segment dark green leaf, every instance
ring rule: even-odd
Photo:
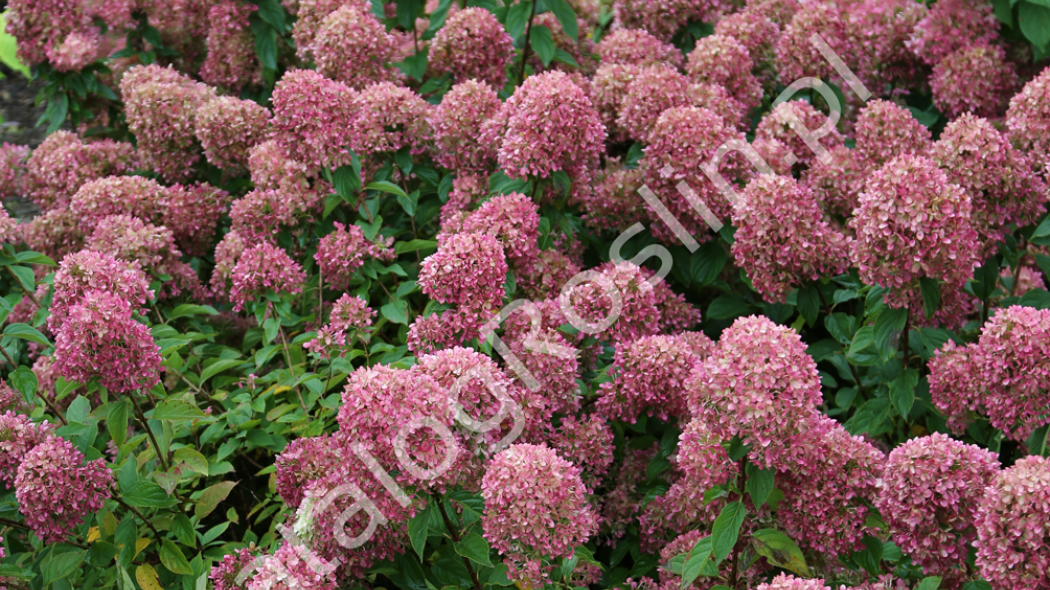
[[[35,264],[47,266],[57,266],[53,259],[41,253],[30,251],[17,252],[15,256],[20,262],[27,264]]]
[[[507,12],[505,24],[507,30],[511,37],[516,39],[524,33],[529,17],[533,9],[533,2],[528,1],[516,2],[511,5]]]
[[[800,313],[808,325],[812,327],[815,323],[819,315],[821,302],[817,286],[811,282],[806,284],[798,290],[797,297],[797,307]]]
[[[556,16],[564,31],[574,42],[578,42],[578,23],[576,14],[568,0],[547,0],[547,4],[551,10]]]
[[[399,187],[391,182],[383,180],[374,181],[365,187],[368,190],[375,190],[393,194],[399,196],[407,197],[408,195]]]
[[[938,590],[942,581],[942,578],[938,576],[931,576],[925,578],[917,585],[915,590]]]
[[[333,184],[338,195],[347,202],[354,202],[353,196],[359,192],[360,188],[360,177],[354,170],[353,166],[348,164],[338,167],[333,174]]]
[[[868,572],[872,576],[879,576],[881,573],[881,564],[883,549],[882,541],[870,536],[866,536],[862,541],[865,546],[864,550],[852,553],[854,561]]]
[[[887,418],[891,407],[889,397],[881,397],[869,400],[855,412],[854,416],[844,425],[851,434],[856,435],[865,433],[878,427]]]
[[[541,60],[544,66],[549,65],[555,54],[556,47],[554,43],[552,33],[548,27],[541,25],[534,25],[531,29],[529,37],[530,44],[533,50]]]
[[[279,0],[255,0],[258,7],[258,13],[261,18],[272,26],[277,32],[281,33],[285,32],[286,21],[285,12]]]
[[[1026,37],[1041,51],[1045,51],[1050,43],[1050,8],[1026,1],[1022,1],[1018,9],[1018,18],[1021,30]]]
[[[34,272],[31,267],[16,265],[7,267],[9,270],[14,273],[23,289],[29,293],[35,292],[36,285]]]
[[[159,403],[154,410],[152,418],[156,420],[172,420],[176,421],[189,420],[206,416],[198,407],[187,402],[179,400],[166,400]]]
[[[122,400],[117,400],[110,403],[107,419],[107,428],[112,440],[118,447],[124,444],[126,438],[128,422],[128,417],[127,404]]]
[[[172,311],[169,316],[169,321],[181,317],[199,315],[205,314],[210,315],[217,315],[218,311],[213,307],[208,305],[186,304],[181,304]]]
[[[891,401],[903,418],[907,419],[914,402],[915,396],[914,391],[919,379],[919,372],[913,369],[908,369],[907,371],[900,374],[893,380],[889,384],[889,396]]]
[[[761,507],[767,500],[774,487],[774,469],[760,469],[752,463],[748,463],[745,468],[747,476],[746,489],[756,507]]]
[[[926,318],[932,318],[935,312],[939,309],[941,301],[941,295],[939,281],[925,277],[920,278],[921,293],[924,301]]]
[[[723,294],[716,298],[710,305],[707,311],[706,317],[712,319],[731,319],[750,314],[753,309],[751,305],[737,295],[729,294]]]
[[[17,369],[8,375],[8,380],[11,386],[21,393],[24,399],[28,405],[33,405],[39,382],[38,378],[30,368],[20,365]]]
[[[426,510],[421,511],[408,521],[408,529],[411,545],[422,562],[424,558],[423,550],[424,552],[427,536],[428,527],[431,517],[431,513],[429,505]]]
[[[728,260],[728,256],[722,244],[716,240],[711,240],[704,243],[697,251],[692,254],[690,264],[690,274],[694,282],[701,286],[709,285],[718,278]]]
[[[740,529],[746,515],[746,510],[742,502],[736,501],[728,504],[724,507],[712,526],[712,557],[717,565],[729,555],[737,541]]]
[[[887,351],[895,338],[900,336],[906,322],[907,316],[907,309],[885,308],[879,315],[874,324],[874,342],[878,350],[883,351]]]
[[[790,571],[804,577],[812,577],[803,553],[796,543],[783,532],[773,529],[761,529],[754,531],[751,535],[752,542],[758,554],[763,556],[773,565]]]
[[[87,550],[76,550],[55,555],[52,551],[51,557],[45,561],[41,568],[44,585],[48,585],[67,577],[77,570],[81,565],[87,555]]]
[[[123,500],[128,504],[135,507],[164,508],[174,505],[176,501],[174,497],[170,496],[165,490],[155,483],[148,481],[140,480],[122,495]]]
[[[194,572],[188,561],[180,549],[170,539],[163,539],[159,554],[160,559],[165,568],[174,573],[179,574],[192,575]]]
[[[456,553],[474,562],[484,566],[492,566],[489,556],[489,545],[481,535],[476,532],[472,532],[459,540],[461,541],[453,545]]]
[[[7,326],[3,331],[3,335],[25,340],[46,346],[50,344],[44,335],[33,327],[23,323],[15,323]]]

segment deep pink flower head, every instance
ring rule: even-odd
[[[340,435],[324,434],[317,437],[304,437],[294,439],[275,459],[275,485],[277,492],[288,506],[297,509],[303,499],[306,485],[309,481],[318,479],[337,469],[351,459],[346,448],[346,440]]]
[[[754,66],[756,74],[761,74],[761,79],[768,81],[776,76],[775,65],[775,55],[776,43],[780,36],[780,26],[761,11],[752,8],[748,8],[742,11],[728,15],[718,21],[715,27],[715,34],[732,37],[738,41],[746,48]]]
[[[1013,64],[1006,61],[1005,51],[1001,46],[977,44],[962,48],[947,56],[934,67],[930,82],[934,104],[951,119],[967,112],[984,117],[999,117],[1005,112],[1009,99],[1018,86],[1018,78]]]
[[[482,520],[485,539],[501,553],[533,559],[543,556],[553,558],[571,556],[574,548],[586,542],[597,530],[597,517],[586,499],[587,490],[580,476],[580,469],[559,456],[555,451],[543,445],[517,444],[496,454],[483,476],[481,493],[486,507]]]
[[[538,205],[521,193],[510,193],[491,198],[464,219],[460,231],[466,233],[486,234],[497,238],[504,247],[507,261],[515,269],[527,269],[539,254],[537,243],[539,236],[538,226],[540,218]]]
[[[928,575],[937,575],[956,580],[966,574],[958,566],[966,561],[968,547],[976,537],[974,522],[982,494],[999,468],[996,454],[973,445],[966,445],[939,432],[928,436],[913,439],[896,448],[890,453],[878,486],[880,491],[875,503],[883,519],[889,526],[895,542]]]
[[[50,435],[46,440],[27,452],[18,469],[15,485],[18,502],[26,523],[45,543],[64,541],[74,528],[81,524],[85,516],[101,509],[110,495],[112,475],[102,458],[84,464],[84,455],[67,440]]]
[[[369,86],[354,96],[350,104],[354,114],[351,126],[349,144],[359,155],[380,152],[393,152],[408,146],[414,156],[425,152],[430,139],[431,131],[427,120],[431,107],[425,100],[408,88],[397,86],[391,82],[380,82]]]
[[[904,155],[890,161],[868,178],[854,217],[848,222],[857,235],[851,249],[851,261],[859,268],[861,281],[890,289],[885,301],[892,307],[908,307],[916,318],[923,317],[924,304],[919,286],[920,279],[924,277],[941,281],[941,290],[960,290],[967,279],[971,277],[977,254],[977,235],[972,226],[970,198],[962,188],[949,182],[945,174],[933,161],[921,156]]]
[[[738,435],[745,444],[751,444],[753,460],[764,467],[776,466],[779,458],[792,444],[822,401],[820,382],[815,363],[806,351],[806,346],[794,330],[776,324],[764,317],[751,316],[737,319],[730,328],[723,332],[716,348],[695,371],[687,387],[687,399],[694,420],[704,420],[724,441]]]
[[[792,457],[780,463],[776,477],[784,496],[777,508],[777,517],[786,532],[803,547],[826,554],[836,555],[862,549],[862,540],[865,535],[878,535],[878,530],[867,523],[870,507],[877,493],[877,481],[886,458],[884,453],[859,436],[851,436],[843,426],[831,418],[820,415],[810,418],[809,430],[800,437],[791,451]]]
[[[1024,86],[1020,93],[1011,98],[1009,107],[1006,114],[1006,123],[1012,143],[1031,157],[1035,167],[1045,178],[1047,174],[1047,166],[1050,162],[1050,112],[1050,66]]]
[[[91,27],[86,29],[72,32],[63,39],[61,43],[51,45],[47,52],[48,59],[56,71],[63,72],[70,72],[79,70],[91,63],[100,55],[100,36],[97,28]]]
[[[6,199],[10,197],[23,194],[23,177],[27,160],[30,155],[30,147],[12,144],[5,142],[0,147],[0,199]],[[52,134],[49,138],[56,135]]]
[[[948,427],[956,434],[962,434],[973,419],[984,398],[984,386],[977,381],[981,378],[980,364],[984,359],[983,352],[975,342],[960,347],[950,340],[935,353],[935,357],[929,360],[929,380],[932,402],[940,413],[946,418]]]
[[[227,299],[230,288],[230,281],[233,269],[241,258],[248,245],[244,238],[235,230],[229,230],[216,246],[214,252],[215,265],[210,282],[213,292],[222,299]]]
[[[571,257],[561,251],[553,249],[540,251],[538,256],[528,267],[518,270],[515,276],[516,283],[530,300],[544,300],[554,297],[569,280],[581,271],[580,265]]]
[[[824,219],[820,206],[812,192],[789,176],[759,175],[748,184],[733,214],[733,223],[737,230],[732,248],[734,258],[748,274],[756,290],[772,300],[783,302],[790,291],[810,280],[815,280],[824,275],[835,275],[843,273],[847,262],[848,240]]]
[[[813,2],[799,3],[799,7],[788,23],[782,25],[783,33],[778,40],[776,50],[776,58],[780,79],[786,83],[808,76],[824,79],[832,79],[837,75],[831,65],[810,41],[812,35],[819,34],[836,54],[843,57],[855,55],[854,44],[846,29],[848,17],[844,15],[842,6],[835,3]]]
[[[762,88],[760,83],[751,73],[753,62],[746,47],[738,40],[729,36],[715,34],[703,38],[697,41],[695,49],[689,54],[686,70],[690,78],[695,81],[718,84],[726,88],[731,96],[747,108],[757,107],[762,100]]]
[[[298,48],[300,56],[307,52],[312,54],[319,73],[356,89],[361,89],[372,83],[397,80],[401,73],[390,63],[396,61],[397,41],[375,17],[371,12],[352,5],[346,5],[327,15],[322,22],[312,43],[308,48]]]
[[[230,194],[206,183],[195,183],[191,185],[176,184],[166,189],[161,216],[150,220],[156,223],[161,223],[171,230],[180,249],[185,253],[192,256],[202,256],[211,248],[219,219],[229,208]]]
[[[663,113],[675,107],[702,106],[708,105],[711,110],[718,113],[725,123],[732,125],[739,119],[739,114],[747,109],[727,94],[720,96],[721,102],[706,100],[710,84],[695,84],[686,76],[663,63],[643,68],[636,73],[628,85],[617,108],[619,112],[616,123],[630,138],[640,141],[648,141],[652,130]]]
[[[567,458],[571,463],[581,468],[583,481],[591,489],[595,489],[614,461],[614,433],[605,417],[597,412],[580,417],[570,415],[563,418],[557,431],[551,436],[550,443],[560,456]]]
[[[134,168],[135,156],[132,144],[104,139],[87,144],[71,132],[59,130],[50,135],[34,150],[25,165],[24,187],[27,196],[42,209],[46,211],[53,207],[65,207],[79,188],[89,181],[128,172]]]
[[[179,73],[175,70],[155,65],[133,67],[126,72],[119,83],[129,129],[136,135],[138,153],[146,167],[156,171],[169,180],[178,181],[190,177],[193,165],[200,159],[200,153],[195,141],[194,122],[197,110],[216,95],[214,89]]]
[[[644,171],[638,168],[632,169],[621,168],[618,162],[610,161],[600,173],[593,191],[580,196],[583,221],[590,227],[597,229],[606,229],[622,231],[637,222],[644,222],[647,218],[644,201],[636,191],[642,186]]]
[[[843,57],[867,87],[884,87],[889,84],[899,87],[910,87],[923,85],[928,72],[920,60],[907,46],[917,23],[927,15],[927,5],[909,0],[865,0],[855,3],[843,4],[843,8],[847,34],[851,40],[854,54]]]
[[[634,423],[641,413],[667,420],[672,416],[681,418],[688,415],[684,386],[693,369],[714,348],[714,344],[698,331],[692,339],[685,335],[671,336],[662,335],[646,336],[617,348],[611,371],[615,375],[614,380],[600,384],[601,396],[595,406],[597,411],[611,420],[618,420]]]
[[[229,213],[232,223],[232,228],[247,239],[273,241],[276,235],[285,229],[300,228],[309,223],[321,204],[320,197],[315,191],[307,191],[286,193],[276,189],[256,190],[248,193],[243,197],[233,202]]]
[[[925,17],[916,24],[912,37],[907,44],[912,51],[929,65],[934,66],[946,57],[961,48],[978,43],[986,44],[998,38],[999,23],[993,12],[993,4],[982,1],[962,0],[940,0],[933,4]]]
[[[828,122],[828,117],[807,103],[799,100],[792,100],[778,104],[758,125],[755,131],[755,139],[778,140],[787,146],[798,162],[808,165],[819,159],[820,154],[810,147],[797,129],[802,126],[814,134],[814,139],[827,151],[843,144],[844,138],[835,128],[818,139],[817,131]]]
[[[624,28],[645,30],[664,42],[670,42],[676,32],[691,21],[702,22],[713,22],[717,20],[717,15],[729,12],[728,3],[719,0],[625,0],[621,2],[616,2],[613,7],[615,22]]]
[[[377,242],[369,241],[360,227],[354,225],[348,226],[335,222],[335,231],[321,238],[315,257],[323,276],[329,287],[337,291],[347,289],[354,272],[363,264],[366,257],[385,260],[393,259],[394,255],[389,243],[384,242],[380,235]]]
[[[84,4],[69,0],[14,0],[8,4],[7,27],[6,31],[17,39],[18,58],[28,65],[33,65],[49,60],[59,49],[67,35],[75,33],[83,34],[92,28],[90,16],[84,8]]]
[[[451,190],[448,195],[448,200],[441,208],[441,233],[453,234],[461,230],[463,220],[470,214],[476,204],[489,196],[489,179],[485,175],[470,173],[458,174],[453,181]]]
[[[204,149],[204,154],[208,161],[217,167],[235,172],[242,172],[247,169],[249,150],[266,139],[270,114],[268,110],[253,101],[239,99],[232,97],[220,97],[204,104],[198,111],[195,120],[195,134]]]
[[[287,72],[276,85],[272,95],[273,115],[273,138],[277,147],[291,159],[308,165],[311,171],[327,167],[335,167],[351,162],[346,149],[349,139],[349,129],[352,122],[351,103],[355,95],[354,91],[343,84],[326,78],[316,71],[299,69]]]
[[[262,80],[262,68],[256,55],[254,38],[248,17],[257,9],[255,5],[229,0],[223,0],[210,7],[208,14],[207,56],[200,70],[200,77],[207,84],[226,88],[236,94],[246,85],[259,84]]]
[[[496,146],[481,142],[479,138],[483,124],[497,115],[502,105],[495,91],[487,83],[474,80],[467,80],[452,87],[444,96],[441,103],[431,110],[428,121],[433,130],[435,146],[433,152],[434,161],[443,167],[462,172],[487,169],[496,159]]]
[[[149,288],[149,281],[137,262],[120,261],[109,255],[89,250],[84,250],[67,256],[60,261],[59,268],[54,277],[54,296],[48,320],[48,327],[54,332],[65,321],[71,307],[77,305],[89,292],[98,291],[111,293],[126,301],[142,312],[142,308],[154,295]]]
[[[829,151],[827,158],[815,160],[802,176],[801,183],[812,190],[821,206],[826,211],[847,218],[851,216],[858,203],[860,193],[863,189],[864,179],[869,175],[869,168],[855,150],[840,145]]]
[[[786,574],[780,574],[773,579],[770,583],[763,583],[758,586],[756,590],[833,590],[821,579],[804,579]]]
[[[248,548],[243,548],[225,555],[220,562],[213,567],[209,575],[215,590],[243,590],[243,586],[237,583],[237,579],[241,571],[251,563],[254,558]]]
[[[657,292],[648,280],[649,276],[642,268],[630,262],[622,261],[618,263],[610,262],[591,270],[588,277],[573,286],[564,288],[560,294],[558,303],[563,313],[573,312],[578,319],[569,319],[577,328],[602,340],[610,340],[617,343],[628,342],[659,332],[660,311],[657,307]]]
[[[6,410],[0,417],[0,481],[8,488],[12,488],[16,478],[18,468],[27,452],[45,440],[51,433],[54,426],[45,422],[36,423],[26,415],[17,414]]]
[[[649,187],[691,236],[700,241],[706,240],[710,226],[679,191],[678,185],[683,182],[712,213],[716,219],[727,220],[731,212],[731,204],[727,197],[723,196],[699,166],[710,162],[720,146],[731,140],[746,141],[744,135],[727,126],[719,115],[705,108],[686,107],[669,109],[661,115],[649,137],[650,146],[645,150],[643,165],[645,171],[644,184]],[[718,169],[730,183],[748,178],[748,173],[743,160],[731,154],[721,160]],[[678,243],[678,239],[656,211],[647,206],[652,223],[651,231],[659,240],[670,243]]]
[[[70,308],[62,324],[55,329],[54,370],[68,380],[85,383],[94,380],[114,393],[126,393],[151,387],[158,382],[161,361],[160,350],[152,338],[149,328],[132,317],[132,307],[127,301],[112,293],[101,291],[90,291],[75,305]]]
[[[284,250],[266,242],[262,242],[245,250],[231,272],[232,287],[230,293],[230,299],[234,304],[234,311],[242,310],[245,304],[270,290],[281,293],[296,294],[300,292],[306,279],[301,266],[289,257]]]
[[[1028,159],[1011,145],[1007,137],[1001,133],[987,120],[966,113],[947,125],[937,142],[933,143],[932,158],[947,173],[949,180],[965,189],[971,198],[972,209],[971,218],[982,242],[982,259],[992,252],[1012,224],[1022,227],[1034,222],[1043,211],[1047,187],[1032,171]]]
[[[570,177],[577,177],[596,165],[606,136],[597,112],[584,91],[566,74],[558,71],[552,71],[527,78],[504,105],[497,120],[492,121],[480,141],[499,141],[498,161],[501,168],[510,176],[519,178],[531,175],[549,177],[558,170],[566,171]]]
[[[974,544],[977,548],[976,565],[982,576],[996,587],[1047,590],[1050,586],[1050,544],[1047,540],[1047,524],[1050,520],[1050,462],[1039,456],[1028,456],[1017,461],[1013,466],[998,473],[991,481],[979,503],[975,525],[978,537]]]
[[[473,79],[501,89],[506,80],[506,67],[515,54],[513,40],[496,17],[486,9],[478,7],[468,7],[448,17],[443,27],[438,30],[431,43],[428,64],[437,74],[451,73],[455,82],[462,82]]]
[[[674,67],[681,67],[683,63],[683,57],[681,52],[671,44],[663,42],[644,29],[618,29],[606,35],[602,39],[595,47],[595,51],[600,57],[602,64],[625,64],[639,66],[646,66],[664,64]]]
[[[126,261],[136,261],[144,268],[156,267],[164,262],[177,261],[181,254],[175,244],[171,231],[163,226],[158,227],[143,221],[139,218],[127,215],[113,215],[102,218],[87,241],[87,248]]]
[[[462,233],[449,236],[440,242],[437,252],[425,259],[421,265],[418,282],[423,292],[429,297],[441,303],[453,304],[474,310],[481,310],[499,307],[505,292],[504,285],[508,269],[502,244],[492,236],[475,233]]]
[[[244,590],[337,590],[338,586],[336,565],[329,562],[304,545],[298,545],[291,542],[286,542],[272,554],[262,557],[256,562],[260,565],[245,582]]]
[[[271,139],[263,142],[248,150],[248,165],[253,183],[256,189],[277,189],[286,193],[301,193],[311,190],[311,166],[295,160],[275,141]]]
[[[141,176],[113,176],[87,182],[72,196],[70,208],[82,223],[89,224],[97,223],[103,218],[111,215],[126,214],[149,220],[158,218],[163,210],[163,202],[166,196],[164,187],[155,181]]]

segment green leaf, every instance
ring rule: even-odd
[[[337,168],[333,174],[333,184],[338,195],[347,202],[353,202],[353,197],[360,189],[360,176],[354,171],[354,167],[348,163]]]
[[[907,309],[885,308],[879,315],[874,324],[874,342],[879,351],[885,351],[889,348],[890,342],[895,336],[899,336],[903,330],[907,319]]]
[[[21,339],[29,341],[46,346],[50,344],[45,336],[41,332],[26,324],[22,323],[15,323],[7,326],[4,330],[3,335]]]
[[[394,247],[395,253],[399,255],[404,253],[408,253],[417,251],[428,250],[437,248],[437,242],[434,240],[415,239],[405,242],[395,242]]]
[[[962,586],[962,590],[993,590],[992,586],[986,581],[982,579],[967,582]]]
[[[210,315],[218,315],[218,311],[213,307],[208,305],[186,304],[181,304],[172,311],[169,316],[169,321],[181,317],[199,315],[205,314]]]
[[[782,532],[774,529],[760,529],[751,534],[752,543],[757,553],[765,557],[770,564],[790,571],[804,577],[812,577],[802,551],[792,539]]]
[[[200,385],[201,385],[211,377],[225,371],[238,366],[244,362],[243,360],[233,359],[220,359],[207,367],[201,372]]]
[[[1037,429],[1031,434],[1026,443],[1030,454],[1046,457],[1050,454],[1050,445],[1048,445],[1048,431],[1050,431],[1050,423]]]
[[[204,417],[205,413],[196,406],[181,400],[164,400],[157,405],[153,413],[152,418],[156,420],[171,420],[176,421],[189,420]]]
[[[919,372],[913,369],[909,369],[902,373],[889,383],[889,396],[891,401],[902,417],[907,418],[914,403],[915,396],[914,391],[919,379]]]
[[[440,0],[438,7],[430,14],[428,30],[423,33],[422,40],[431,40],[438,30],[443,26],[452,3],[452,0]]]
[[[701,286],[709,285],[718,278],[728,260],[728,256],[722,244],[716,240],[711,240],[704,243],[697,251],[692,254],[690,264],[690,274],[694,282]],[[633,144],[632,149],[638,144]]]
[[[159,554],[159,556],[162,564],[172,573],[190,575],[194,573],[193,569],[179,547],[169,539],[163,539]]]
[[[1050,41],[1050,8],[1026,1],[1021,3],[1018,9],[1018,19],[1022,33],[1041,51],[1045,51]]]
[[[681,566],[681,587],[683,590],[690,587],[699,575],[701,575],[709,566],[713,566],[713,562],[711,558],[712,552],[712,537],[709,535],[698,540],[690,550],[685,554],[683,562]]]
[[[50,558],[42,565],[41,570],[44,586],[49,585],[70,575],[80,567],[84,560],[87,554],[87,550],[76,550],[56,555],[52,554]]]
[[[729,294],[723,294],[716,298],[710,305],[707,311],[706,317],[712,319],[722,319],[726,320],[731,319],[749,314],[753,309],[751,305],[737,295]]]
[[[176,501],[174,497],[170,496],[165,490],[155,483],[148,481],[140,480],[122,495],[122,499],[131,506],[139,507],[158,508],[164,508],[174,505]]]
[[[128,414],[127,405],[124,400],[118,400],[110,403],[107,418],[107,428],[113,442],[119,447],[125,443],[128,423]]]
[[[812,327],[818,318],[821,304],[820,297],[817,286],[811,282],[809,282],[799,289],[797,295],[797,307],[800,313],[808,325]]]
[[[512,38],[516,39],[524,33],[529,17],[533,9],[533,2],[529,1],[523,2],[516,2],[509,7],[505,22],[505,27]]]
[[[721,563],[731,552],[738,539],[740,529],[746,515],[746,510],[742,502],[736,501],[728,504],[724,507],[712,526],[712,555],[716,564]]]
[[[78,395],[70,404],[66,412],[66,418],[68,422],[76,424],[82,424],[86,423],[87,418],[91,410],[90,402],[83,395]]]
[[[281,4],[278,0],[255,0],[258,7],[258,13],[260,18],[271,25],[280,33],[284,33],[286,29],[286,19],[285,12]]]
[[[574,42],[578,42],[578,23],[577,16],[570,3],[566,0],[548,0],[547,3],[552,12],[555,14],[564,31]]]
[[[237,482],[227,481],[223,481],[206,488],[203,492],[195,508],[195,514],[199,520],[209,514],[228,496],[230,492],[237,484]]]
[[[556,47],[550,29],[542,25],[534,25],[530,31],[529,39],[532,49],[541,60],[544,66],[549,65],[555,54]]]
[[[174,453],[174,461],[183,463],[192,471],[205,476],[209,475],[209,468],[207,458],[199,452],[189,447],[183,447],[178,449]]]
[[[774,469],[760,469],[752,463],[748,463],[745,468],[747,476],[746,489],[753,502],[756,507],[761,507],[767,500],[774,487]]]
[[[68,115],[69,105],[68,97],[64,92],[60,92],[51,96],[44,114],[36,125],[40,125],[46,119],[49,123],[46,133],[50,134],[57,130],[65,121]]]
[[[925,578],[917,585],[915,590],[938,590],[942,581],[942,578],[938,576],[931,576]]]
[[[476,532],[471,532],[470,534],[460,539],[460,542],[454,544],[454,548],[457,554],[483,566],[492,566],[489,556],[490,549],[488,544],[482,536]]]
[[[33,371],[25,366],[19,366],[16,370],[9,374],[7,378],[11,386],[21,393],[27,404],[33,405],[35,397],[39,384],[39,380]]]
[[[277,70],[277,32],[272,26],[265,26],[261,27],[253,27],[255,34],[255,49],[261,65],[265,68],[272,70]]]
[[[424,558],[423,553],[426,543],[428,527],[430,520],[430,506],[428,508],[416,514],[408,523],[408,529],[411,545],[422,562]]]
[[[852,553],[854,561],[868,572],[872,576],[877,576],[881,575],[881,564],[883,549],[882,541],[870,536],[865,536],[862,542],[865,546],[864,550]]]
[[[871,431],[881,425],[888,416],[891,407],[889,397],[882,397],[869,400],[856,411],[853,416],[845,425],[850,434],[857,435]]]
[[[381,309],[381,313],[385,318],[394,323],[408,325],[407,310],[407,303],[403,300],[399,300],[383,305]]]
[[[939,281],[925,277],[920,277],[920,286],[925,308],[926,319],[932,318],[935,312],[939,309],[941,301],[941,295]]]
[[[53,259],[41,253],[30,251],[23,251],[15,254],[16,259],[25,264],[35,264],[47,266],[57,266]]]
[[[408,195],[399,187],[390,181],[380,180],[368,184],[365,188],[368,190],[374,190],[408,198]]]

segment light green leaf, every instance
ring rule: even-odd
[[[181,400],[164,400],[158,404],[154,410],[152,418],[156,420],[171,420],[175,421],[188,420],[204,417],[205,413],[196,406]]]
[[[244,363],[244,360],[234,359],[220,359],[203,369],[200,380],[200,386],[211,377],[220,373],[238,366]]]
[[[403,190],[392,182],[379,180],[381,181],[374,181],[365,187],[368,190],[375,190],[388,193],[407,198],[408,196]]]
[[[459,540],[461,541],[453,545],[456,553],[474,562],[484,566],[492,566],[489,556],[489,545],[481,535],[476,532],[472,532]]]
[[[729,555],[737,541],[740,529],[746,515],[746,510],[742,502],[737,501],[727,504],[717,518],[712,526],[712,553],[715,564],[719,563]]]

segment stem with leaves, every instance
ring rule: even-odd
[[[435,503],[438,507],[444,523],[451,539],[455,543],[460,543],[460,537],[449,517],[445,509],[442,499],[437,496],[432,496],[431,501]],[[469,561],[466,557],[462,557],[463,562],[469,574],[474,586],[474,590],[481,590],[481,586],[477,574]]]
[[[536,12],[536,3],[533,1],[531,10],[525,33],[525,39],[522,57],[521,69],[519,77],[518,86],[522,85],[526,76],[526,68],[530,47],[530,40],[531,30]]]

